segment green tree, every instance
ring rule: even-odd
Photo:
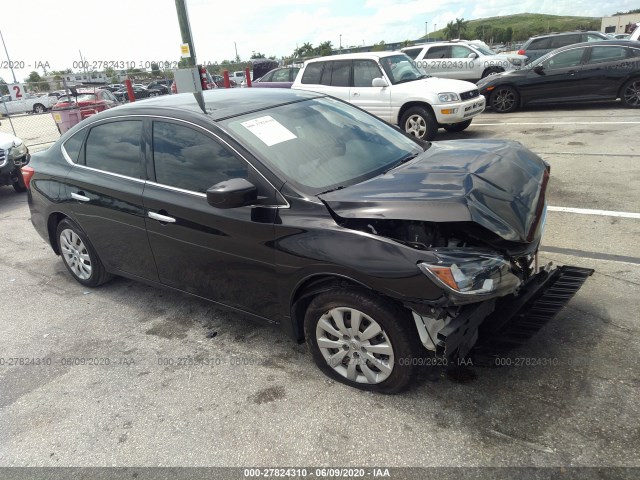
[[[48,84],[36,71],[32,71],[29,75],[25,80],[29,88],[35,91],[49,91],[50,89]]]
[[[374,44],[372,47],[372,51],[383,51],[386,49],[386,45],[384,41],[385,40],[383,40],[379,42]]]
[[[447,24],[443,30],[443,36],[448,40],[455,38],[456,38],[457,34],[457,32],[456,27],[453,21],[452,21],[447,23]]]
[[[456,18],[455,23],[455,28],[457,35],[458,38],[463,38],[463,37],[466,32],[468,28],[468,21],[464,21],[464,18],[459,18],[461,19]]]
[[[252,53],[250,57],[250,59],[266,58],[265,54],[258,52],[252,51]]]
[[[504,42],[508,42],[508,43],[512,42],[513,36],[513,30],[511,26],[510,26],[506,28],[504,38]]]
[[[315,50],[316,53],[321,56],[328,56],[332,54],[333,47],[331,41],[327,41],[320,43],[318,47]]]

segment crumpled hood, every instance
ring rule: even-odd
[[[412,220],[434,222],[459,222],[472,221],[488,229],[508,241],[530,243],[538,238],[545,205],[544,198],[548,177],[547,166],[542,159],[517,142],[500,140],[457,140],[433,143],[428,150],[413,160],[373,179],[319,196],[336,215],[343,218]]]

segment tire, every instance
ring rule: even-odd
[[[448,124],[443,126],[444,129],[448,132],[461,132],[468,128],[472,122],[472,120],[468,120],[466,121],[454,124]]]
[[[481,78],[485,78],[490,75],[503,72],[505,70],[499,67],[490,67],[486,69],[485,69],[483,73]]]
[[[27,191],[27,189],[26,185],[24,181],[24,177],[23,177],[21,172],[19,172],[17,181],[12,183],[14,190],[18,193],[23,193]]]
[[[96,287],[110,280],[113,277],[105,269],[95,250],[87,237],[81,229],[70,219],[66,218],[59,223],[56,232],[56,237],[61,255],[66,268],[79,283],[87,287]]]
[[[422,351],[415,329],[407,312],[388,302],[365,291],[354,289],[336,289],[320,293],[310,303],[305,315],[304,324],[305,335],[315,363],[321,371],[334,380],[359,389],[387,394],[397,393],[407,388],[415,379],[417,372],[416,360]],[[351,330],[355,318],[359,319],[357,333]]]
[[[493,91],[490,97],[490,104],[494,111],[498,113],[509,113],[515,111],[519,105],[519,94],[513,87],[507,86],[498,86]]]
[[[438,125],[432,112],[423,107],[416,106],[408,109],[401,117],[400,126],[405,132],[422,140],[429,141],[434,139],[438,130]]]
[[[628,81],[624,85],[621,90],[620,97],[623,105],[628,108],[640,108],[640,79],[636,78]]]
[[[46,110],[46,108],[41,104],[35,104],[33,108],[33,113],[44,113]]]

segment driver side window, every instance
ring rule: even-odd
[[[238,158],[228,149],[207,135],[190,127],[159,121],[153,121],[153,158],[157,183],[175,187],[195,192],[205,193],[208,188],[220,182],[233,178],[248,178],[248,166],[245,161]]]
[[[455,45],[451,47],[451,57],[454,58],[467,58],[469,54],[473,53],[470,49],[464,46],[456,45]]]
[[[372,79],[383,77],[381,72],[376,62],[369,60],[355,60],[353,68],[354,68],[353,75],[354,87],[372,87]]]

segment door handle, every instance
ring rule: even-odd
[[[89,202],[90,200],[90,198],[86,197],[84,194],[84,192],[77,192],[79,193],[72,192],[71,195],[72,198],[79,201],[85,202]]]
[[[354,98],[355,96],[359,96],[361,95],[357,92],[354,92],[353,94]]]
[[[172,217],[167,216],[154,212],[149,211],[148,213],[148,217],[152,219],[156,220],[162,223],[175,223],[176,219]]]

